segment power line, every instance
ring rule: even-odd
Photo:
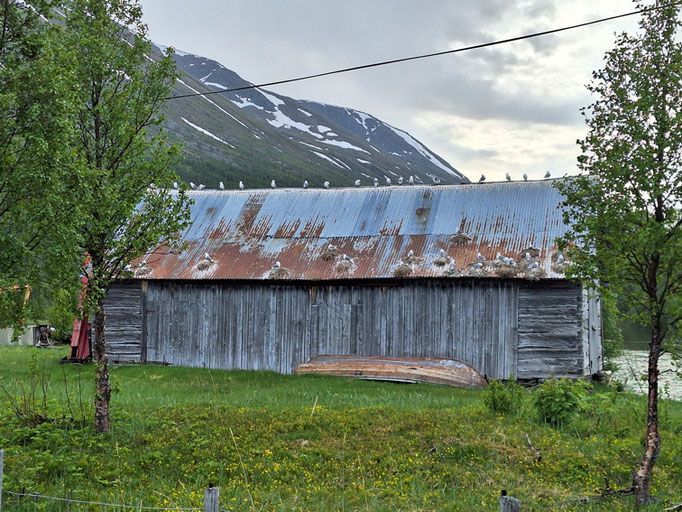
[[[589,26],[635,15],[662,8],[666,6],[658,6],[648,8],[568,26],[484,43],[437,52],[383,61],[324,72],[287,79],[213,91],[201,92],[166,97],[168,100],[225,93],[265,87],[269,87],[327,76],[411,61],[458,53],[495,46],[538,37]],[[681,2],[673,2],[673,5]]]

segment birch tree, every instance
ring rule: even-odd
[[[159,112],[177,75],[171,53],[152,61],[152,45],[146,38],[146,26],[141,22],[142,10],[134,0],[72,0],[68,5],[66,24],[69,45],[76,55],[77,87],[80,103],[76,124],[78,136],[77,151],[85,162],[86,174],[80,192],[88,220],[82,228],[83,249],[88,255],[88,302],[95,315],[93,353],[96,365],[95,425],[99,433],[109,432],[110,425],[109,403],[111,392],[106,349],[104,299],[110,283],[122,274],[126,265],[159,245],[172,245],[185,225],[189,214],[189,200],[182,191],[170,191],[177,177],[172,169],[178,158],[178,149],[168,144],[160,126],[162,119]]]
[[[570,273],[597,287],[610,287],[626,299],[632,318],[650,330],[647,378],[648,388],[644,450],[639,463],[633,473],[631,490],[639,507],[651,502],[650,486],[653,472],[662,444],[659,428],[658,404],[659,390],[659,359],[665,351],[679,348],[676,326],[682,317],[682,48],[680,41],[679,3],[657,1],[653,4],[637,3],[638,8],[647,9],[642,15],[637,34],[619,34],[613,49],[606,53],[604,67],[594,73],[589,89],[597,99],[584,110],[588,128],[587,137],[579,142],[582,151],[578,164],[583,174],[558,186],[565,195],[566,219],[572,230],[563,242],[569,246],[574,264]]]

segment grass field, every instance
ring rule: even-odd
[[[163,507],[201,507],[204,488],[210,483],[220,487],[221,509],[253,511],[325,510],[402,511],[495,511],[501,488],[522,500],[524,511],[632,510],[628,497],[604,501],[582,499],[598,492],[607,477],[613,488],[629,486],[630,471],[640,457],[644,418],[643,398],[602,388],[593,393],[575,420],[556,428],[536,420],[527,392],[522,406],[514,414],[493,414],[483,405],[483,392],[434,386],[381,383],[309,376],[283,376],[267,372],[219,371],[153,366],[125,366],[113,367],[112,434],[98,437],[92,429],[93,366],[60,366],[58,360],[66,351],[0,346],[0,384],[16,401],[20,411],[37,412],[51,420],[37,425],[16,416],[11,399],[0,389],[0,447],[5,449],[5,489],[92,501]],[[660,501],[649,510],[662,510],[666,503],[682,503],[682,403],[665,400],[662,404],[663,447],[652,487]],[[3,510],[102,510],[99,506],[80,506],[46,501],[18,500],[5,495]],[[543,455],[538,463],[526,440],[526,433]],[[34,381],[35,403],[30,398]]]

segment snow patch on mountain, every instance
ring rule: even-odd
[[[195,89],[188,85],[180,79],[178,77],[177,81],[186,87],[190,90],[195,93],[200,94],[200,97],[209,102],[219,110],[237,122],[244,127],[248,129],[247,125],[225,110],[205,96],[206,95],[201,94]]]
[[[181,119],[187,124],[191,127],[200,132],[226,145],[230,146],[234,148],[235,147],[231,144],[218,137],[209,131],[193,123],[182,117]]]
[[[261,89],[257,89],[267,100],[273,104],[278,111],[278,106],[285,105],[285,102],[276,96],[272,94],[268,93]]]
[[[302,141],[298,141],[300,144],[316,149],[320,151],[326,151],[322,148],[309,143]]]
[[[328,127],[323,125],[318,125],[317,128],[319,132],[324,134],[325,133],[331,131],[331,128]]]
[[[277,108],[275,111],[270,113],[274,116],[274,119],[268,119],[267,122],[271,125],[278,128],[292,128],[307,133],[316,138],[324,138],[321,134],[312,131],[311,127],[302,123],[295,121],[279,110]]]
[[[235,96],[239,99],[237,100],[230,100],[231,102],[240,108],[253,107],[254,107],[260,110],[264,110],[265,109],[261,106],[251,102],[248,98],[243,97],[239,96]]]
[[[413,147],[423,156],[433,164],[454,177],[460,178],[459,174],[453,171],[441,162],[430,152],[426,148],[404,131],[395,128],[389,125],[385,125],[388,127],[396,134],[402,138],[406,142]]]
[[[350,149],[368,154],[369,152],[361,148],[344,141],[328,140],[321,140],[320,142],[322,143],[339,147],[346,149]]]
[[[314,151],[311,152],[313,153],[319,157],[324,159],[330,162],[336,166],[342,168],[344,168],[338,162],[324,154]]]

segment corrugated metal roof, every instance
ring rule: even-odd
[[[553,186],[553,180],[541,181],[440,186],[398,186],[375,188],[246,190],[240,191],[205,190],[188,192],[195,202],[192,208],[192,222],[182,236],[188,247],[179,254],[152,254],[147,257],[147,267],[136,271],[136,277],[147,279],[271,279],[318,280],[461,276],[537,278],[562,278],[562,264],[555,262],[558,255],[555,240],[566,232],[559,207],[561,196]],[[485,257],[482,269],[473,268],[479,251]],[[497,253],[514,259],[513,265],[496,260]],[[529,262],[524,258],[526,251],[534,256]],[[203,258],[206,252],[213,260],[213,264]],[[272,269],[277,260],[282,266],[278,269]]]

